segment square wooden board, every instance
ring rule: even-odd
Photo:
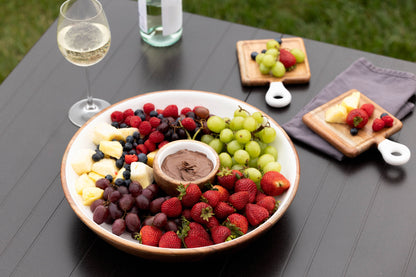
[[[380,115],[386,111],[381,107],[362,93],[361,93],[359,106],[365,103],[372,103],[375,108],[373,113],[365,127],[359,130],[358,134],[354,136],[350,134],[351,127],[346,124],[338,123],[329,123],[325,121],[325,112],[330,106],[341,103],[343,99],[358,90],[352,89],[342,94],[330,101],[304,115],[302,119],[305,124],[316,133],[326,140],[347,157],[355,157],[363,152],[373,145],[379,143],[386,138],[399,131],[402,127],[402,122],[391,114],[389,114],[394,120],[393,126],[389,128],[385,128],[377,132],[372,131],[372,124],[374,119],[380,117]]]
[[[270,84],[272,82],[282,82],[285,84],[295,84],[308,83],[311,76],[308,59],[303,39],[299,37],[294,37],[292,38],[283,38],[281,47],[290,49],[293,48],[298,48],[305,53],[305,62],[296,65],[296,69],[288,72],[281,78],[277,78],[271,75],[264,75],[260,73],[257,63],[251,59],[251,54],[254,50],[259,53],[264,49],[266,49],[266,44],[270,39],[238,41],[236,45],[240,71],[241,81],[244,86],[262,86]]]

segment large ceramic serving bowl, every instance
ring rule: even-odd
[[[65,195],[71,207],[79,218],[92,230],[107,242],[124,251],[145,258],[163,260],[193,260],[200,259],[206,256],[242,247],[267,231],[279,220],[288,209],[294,198],[298,188],[300,172],[298,155],[290,139],[282,128],[270,117],[263,113],[268,119],[271,125],[278,132],[273,145],[278,149],[278,160],[282,166],[281,172],[290,181],[291,187],[276,199],[281,202],[278,210],[266,221],[256,228],[244,235],[231,241],[210,246],[197,248],[167,249],[143,245],[132,239],[128,232],[120,236],[112,234],[111,226],[106,223],[99,225],[94,222],[89,206],[83,205],[81,197],[75,192],[75,182],[78,177],[71,167],[71,163],[77,150],[83,148],[95,148],[91,138],[94,127],[100,122],[105,121],[110,123],[110,114],[114,111],[118,110],[122,111],[129,108],[135,109],[142,108],[143,104],[150,102],[154,103],[156,107],[162,109],[171,104],[176,104],[179,108],[203,105],[209,109],[211,113],[224,117],[233,117],[233,112],[240,106],[251,113],[259,111],[257,108],[237,99],[215,93],[189,90],[171,90],[144,94],[121,101],[104,110],[91,119],[78,130],[69,143],[63,157],[61,169],[61,180]]]

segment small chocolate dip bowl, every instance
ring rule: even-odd
[[[218,155],[214,149],[208,145],[199,141],[191,140],[176,140],[178,141],[171,142],[159,149],[155,156],[153,163],[153,168],[154,178],[159,187],[169,195],[174,196],[178,195],[177,187],[181,184],[185,185],[191,183],[195,183],[202,189],[205,184],[214,182],[215,178],[220,166],[220,163]]]

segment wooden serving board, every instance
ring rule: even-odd
[[[296,69],[288,72],[281,78],[277,78],[271,75],[265,75],[261,74],[257,63],[251,59],[251,54],[254,50],[259,53],[264,49],[266,49],[266,44],[269,39],[238,41],[236,45],[242,84],[246,86],[261,86],[269,84],[272,82],[282,82],[285,84],[295,84],[308,83],[311,76],[308,59],[303,39],[298,37],[292,38],[283,38],[281,47],[290,49],[293,48],[298,48],[305,53],[305,62],[296,65]]]
[[[365,103],[372,103],[375,108],[373,113],[365,127],[359,130],[358,134],[354,136],[350,134],[350,125],[339,123],[329,123],[325,121],[325,111],[331,106],[335,104],[341,103],[344,98],[358,90],[352,89],[304,115],[302,119],[305,124],[316,133],[326,140],[347,157],[355,157],[374,145],[378,145],[382,141],[398,131],[402,128],[402,122],[391,114],[389,114],[394,120],[393,126],[389,128],[385,128],[377,132],[372,131],[372,123],[374,119],[380,117],[380,115],[386,111],[381,107],[362,93],[361,93],[359,106]]]

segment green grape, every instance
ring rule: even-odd
[[[248,164],[249,168],[250,167],[256,168],[257,166],[257,164],[258,158],[250,158],[250,160]]]
[[[204,134],[201,138],[201,142],[203,142],[207,144],[209,144],[214,138],[215,137],[209,134]]]
[[[260,65],[261,67],[261,63],[262,64],[270,69],[276,62],[276,60],[275,56],[271,55],[265,54],[265,56],[264,56]]]
[[[226,149],[227,147],[227,151],[230,155],[234,155],[234,153],[238,150],[243,149],[239,142],[236,140],[232,140],[232,141],[228,143]]]
[[[259,184],[261,180],[262,176],[262,174],[258,169],[251,167],[244,169],[244,173],[246,176],[257,184]]]
[[[265,173],[269,171],[275,171],[280,172],[281,170],[281,164],[279,162],[275,161],[276,162],[271,162],[267,164],[263,167],[263,173]]]
[[[265,55],[270,55],[274,57],[275,61],[276,61],[276,59],[279,54],[280,53],[278,49],[274,48],[270,48],[272,49],[268,49],[265,53]]]
[[[224,143],[219,140],[218,138],[214,138],[208,145],[212,147],[218,154],[221,153],[224,147]]]
[[[270,74],[269,73],[271,69],[272,68],[265,66],[262,62],[259,66],[260,73],[264,75]]]
[[[244,166],[239,164],[234,164],[231,168],[232,170],[236,170],[243,171],[244,170]]]
[[[270,154],[262,154],[258,159],[257,164],[258,168],[263,169],[268,163],[275,162],[275,161],[274,157]]]
[[[232,119],[231,120],[229,126],[231,130],[235,131],[239,130],[243,128],[243,125],[245,117],[241,116],[236,116]]]
[[[271,68],[271,72],[273,76],[279,78],[284,76],[286,72],[286,69],[284,65],[279,61],[277,61]]]
[[[271,49],[273,48],[280,49],[280,45],[277,41],[273,39],[274,40],[271,40],[267,41],[266,45],[266,49]]]
[[[259,145],[261,149],[261,154],[264,154],[264,151],[268,145],[260,140],[256,140],[256,141]]]
[[[263,58],[265,55],[264,53],[259,53],[256,57],[255,59],[258,65],[259,64],[262,62]]]
[[[234,134],[232,130],[228,128],[223,129],[220,133],[220,135],[219,137],[222,142],[227,143],[234,139]]]
[[[275,159],[276,161],[278,157],[278,152],[276,148],[274,146],[270,145],[268,145],[263,151],[262,153],[265,154],[271,154]]]
[[[221,167],[226,167],[231,168],[233,164],[232,158],[231,157],[228,153],[224,152],[223,152],[219,154],[219,158]]]
[[[265,127],[260,133],[260,139],[265,143],[269,143],[273,142],[276,136],[276,132],[274,128],[270,127]]]
[[[251,134],[248,130],[244,129],[240,129],[242,130],[238,130],[235,134],[235,138],[240,144],[244,145],[250,141],[251,139]]]
[[[219,133],[224,129],[226,125],[224,119],[218,116],[214,115],[214,116],[209,117],[207,121],[207,126],[212,132]]]
[[[261,148],[259,144],[255,141],[250,141],[245,145],[245,149],[249,154],[251,158],[255,158],[259,156],[261,152]]]
[[[245,110],[241,108],[240,108],[234,111],[234,117],[240,116],[244,118],[248,116],[249,116],[248,112]]]
[[[260,124],[262,124],[264,119],[262,113],[260,112],[254,112],[252,115],[253,118],[255,118],[256,122]]]
[[[297,48],[293,48],[289,51],[292,53],[296,60],[296,63],[300,63],[304,62],[305,58],[305,53],[301,50]]]
[[[245,118],[243,124],[243,128],[249,131],[250,132],[252,132],[257,129],[258,124],[255,118],[251,116],[249,116]]]
[[[235,152],[233,157],[238,164],[245,165],[249,163],[250,157],[247,151],[240,149]]]

